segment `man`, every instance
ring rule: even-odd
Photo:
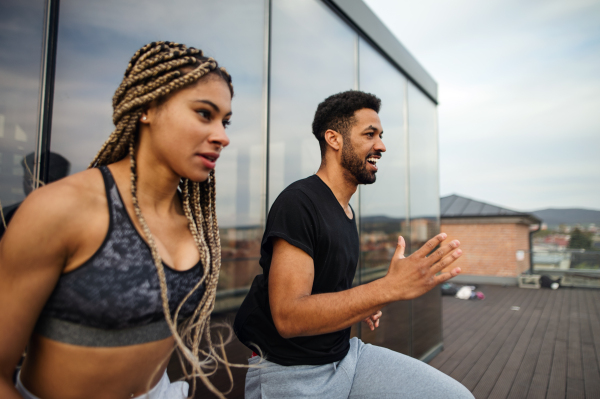
[[[401,237],[385,278],[351,288],[359,255],[359,241],[354,212],[348,203],[360,184],[370,184],[376,181],[377,163],[386,149],[382,139],[383,130],[378,115],[381,101],[373,95],[356,91],[348,91],[331,96],[318,106],[313,123],[313,132],[320,144],[322,161],[317,174],[292,184],[281,193],[270,210],[262,243],[260,264],[264,273],[255,278],[249,293],[237,314],[234,329],[240,341],[263,356],[265,360],[259,363],[260,357],[254,355],[246,380],[246,398],[301,398],[308,397],[331,398],[365,397],[472,398],[468,390],[448,376],[417,360],[390,350],[366,344],[356,338],[350,339],[350,326],[364,319],[372,329],[378,327],[382,308],[395,301],[414,299],[459,273],[459,268],[437,274],[451,265],[461,254],[458,240],[443,244],[431,256],[425,257],[447,237],[444,233],[438,235],[409,257],[404,257],[405,240]]]

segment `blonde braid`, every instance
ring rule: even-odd
[[[138,124],[142,114],[150,105],[167,99],[168,95],[194,83],[209,73],[214,73],[222,78],[228,85],[233,96],[233,88],[230,76],[224,68],[219,68],[215,60],[204,56],[200,50],[171,42],[153,42],[143,47],[135,53],[129,63],[123,80],[113,97],[113,121],[116,127],[88,167],[96,167],[117,162],[129,154],[131,169],[131,191],[134,210],[152,255],[159,281],[164,315],[174,340],[185,377],[192,380],[192,396],[196,386],[196,377],[200,378],[207,388],[220,398],[225,398],[207,378],[217,370],[218,363],[224,363],[232,384],[233,380],[223,347],[225,343],[219,335],[222,356],[218,354],[210,336],[210,315],[214,307],[221,262],[221,249],[215,202],[215,176],[212,170],[206,182],[200,183],[182,179],[179,186],[183,195],[182,205],[191,234],[198,249],[204,273],[194,287],[177,307],[173,315],[170,310],[164,266],[152,234],[140,209],[137,192],[137,177],[135,149],[138,133]],[[205,291],[191,317],[178,326],[178,316],[183,305],[204,284]],[[202,338],[206,339],[204,349],[200,347]],[[184,363],[184,358],[191,368],[189,372]]]

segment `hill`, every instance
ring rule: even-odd
[[[534,215],[540,219],[549,226],[557,226],[561,224],[570,225],[580,224],[585,225],[593,223],[600,227],[600,211],[596,210],[584,209],[574,208],[576,209],[555,209],[551,208],[549,209],[539,210],[531,212]]]

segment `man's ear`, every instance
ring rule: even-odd
[[[327,144],[333,149],[337,151],[341,150],[343,141],[342,138],[341,134],[333,130],[329,129],[324,133],[324,138]]]

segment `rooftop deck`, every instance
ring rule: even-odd
[[[484,301],[462,300],[451,297],[443,297],[443,318],[444,350],[431,361],[430,365],[458,380],[478,398],[600,398],[600,290],[562,288],[555,291],[547,289],[520,289],[516,287],[482,286],[477,288],[487,296]]]

